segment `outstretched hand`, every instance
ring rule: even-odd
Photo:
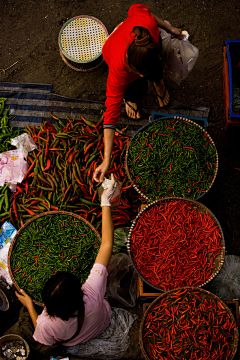
[[[96,169],[94,173],[93,177],[96,182],[103,182],[104,178],[104,176],[108,168],[107,164],[103,162],[96,168]]]
[[[107,189],[104,190],[101,196],[101,206],[111,206],[111,200],[113,195],[115,191],[115,179],[113,174],[111,174],[111,181]]]
[[[172,27],[171,30],[171,34],[175,36],[175,37],[179,37],[177,38],[181,40],[182,38],[183,40],[182,30],[178,28]]]
[[[26,294],[26,293],[22,288],[19,293],[16,290],[15,293],[20,302],[29,309],[33,304],[33,302],[30,296]]]

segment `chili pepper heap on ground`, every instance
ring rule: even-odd
[[[101,184],[94,182],[93,175],[96,168],[103,158],[104,141],[102,127],[103,117],[96,125],[82,117],[82,121],[75,121],[68,118],[66,124],[51,113],[55,123],[46,121],[39,128],[26,126],[26,131],[31,135],[37,146],[37,150],[30,153],[27,159],[29,168],[21,184],[17,185],[17,192],[10,197],[10,210],[9,214],[3,209],[5,215],[1,220],[3,221],[9,219],[15,227],[19,228],[27,219],[44,211],[59,210],[71,211],[80,215],[89,221],[98,229],[101,225],[101,209],[98,197],[98,188]],[[122,183],[122,196],[121,203],[117,208],[112,210],[113,219],[115,227],[129,225],[129,221],[137,214],[139,196],[133,191],[124,169],[124,159],[129,138],[119,129],[115,136],[110,167],[106,175],[113,173],[116,179]]]

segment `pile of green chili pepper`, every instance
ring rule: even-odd
[[[13,245],[10,261],[11,270],[18,286],[23,289],[33,298],[39,302],[42,302],[41,294],[44,285],[49,278],[58,271],[68,271],[74,273],[80,280],[82,284],[85,282],[95,261],[99,248],[99,241],[97,236],[87,224],[77,217],[66,214],[49,214],[40,217],[26,225],[21,231],[15,241],[13,241]]]
[[[11,141],[10,143],[11,138],[12,138],[19,136],[22,132],[23,134],[23,130],[19,129],[15,130],[9,125],[9,120],[13,120],[8,117],[9,108],[4,111],[6,98],[0,98],[0,152],[4,152],[8,150],[15,149],[15,147],[11,145]]]
[[[209,360],[228,360],[236,352],[237,344],[234,345],[234,338],[238,333],[235,321],[230,311],[222,301],[208,292],[195,288],[181,288],[168,292],[153,302],[149,309],[142,327],[142,335],[140,329],[140,342],[142,342],[148,358],[161,360],[178,359],[196,360],[200,359]]]
[[[176,119],[168,118],[166,119],[161,119],[144,128],[133,137],[130,143],[127,158],[127,164],[130,174],[131,179],[142,193],[152,200],[158,199],[162,197],[172,196],[187,197],[192,199],[196,199],[207,192],[213,181],[217,164],[217,155],[215,147],[205,131],[196,125],[188,122],[182,119]]]
[[[26,126],[26,130],[33,138],[38,148],[29,154],[28,158],[29,168],[21,184],[17,184],[17,192],[10,197],[8,213],[4,204],[2,210],[4,214],[1,221],[10,220],[17,229],[24,223],[26,219],[47,210],[65,210],[77,213],[89,221],[97,228],[101,225],[101,210],[98,189],[101,184],[94,182],[93,174],[97,166],[102,163],[104,147],[102,117],[96,125],[83,118],[78,122],[67,118],[66,124],[51,113],[55,123],[47,121],[40,128]],[[115,227],[128,225],[138,211],[138,194],[131,191],[132,186],[125,173],[124,164],[124,159],[129,138],[122,131],[118,130],[115,134],[110,166],[106,176],[113,173],[116,179],[123,183],[121,203],[118,208],[112,210],[113,219]]]

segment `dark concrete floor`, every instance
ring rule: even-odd
[[[198,62],[189,76],[179,87],[166,79],[171,94],[172,106],[207,106],[211,108],[209,121],[211,125],[208,130],[216,145],[219,155],[219,171],[215,182],[211,190],[200,200],[212,210],[222,226],[225,237],[227,254],[233,254],[240,255],[240,196],[239,191],[240,171],[233,168],[240,168],[240,132],[238,127],[233,127],[224,133],[223,92],[222,76],[223,54],[223,45],[227,39],[240,39],[240,7],[239,0],[214,0],[202,1],[198,0],[158,1],[145,0],[144,4],[149,6],[152,12],[156,14],[161,18],[169,20],[175,26],[187,30],[191,36],[191,42],[200,49]],[[0,78],[1,82],[13,82],[46,83],[53,84],[54,92],[60,95],[84,99],[105,101],[105,95],[108,70],[106,65],[91,73],[84,73],[76,72],[67,67],[59,56],[58,43],[58,35],[62,25],[69,19],[78,15],[85,14],[97,17],[104,23],[110,33],[116,25],[126,18],[128,9],[134,2],[123,0],[100,0],[96,1],[90,0],[28,0],[24,1],[16,0],[2,0],[0,16],[1,37],[0,44],[0,68],[5,68],[18,60],[17,65],[7,71],[5,75]],[[155,105],[155,98],[151,86],[144,104],[150,106]],[[138,336],[136,331],[135,343]]]

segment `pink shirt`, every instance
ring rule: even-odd
[[[83,294],[83,299],[85,307],[85,313],[83,325],[78,336],[69,342],[63,344],[67,346],[71,346],[83,343],[101,334],[110,324],[111,310],[110,306],[104,298],[108,274],[105,266],[100,264],[94,264],[92,269],[88,278],[82,287]],[[67,321],[65,321],[57,317],[50,317],[45,307],[43,311],[37,318],[37,325],[33,337],[38,342],[45,345],[52,345],[55,343],[55,339],[60,339],[62,340],[67,339],[74,335],[77,329],[77,317],[71,318]]]

